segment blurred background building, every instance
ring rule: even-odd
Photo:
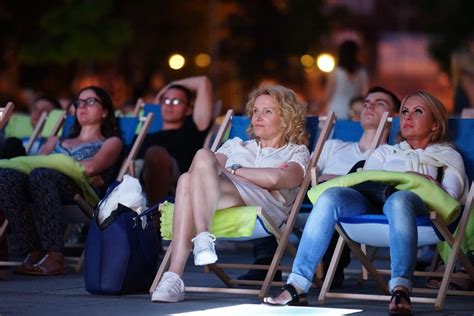
[[[121,108],[141,97],[149,101],[167,81],[193,75],[208,75],[214,83],[217,98],[222,99],[225,108],[242,109],[249,91],[263,82],[277,82],[292,88],[311,105],[310,110],[315,114],[323,109],[322,96],[327,76],[340,43],[348,39],[356,41],[361,47],[361,63],[367,68],[371,84],[383,85],[394,91],[401,97],[408,92],[417,89],[426,89],[444,101],[450,111],[454,109],[454,89],[452,57],[456,51],[463,50],[471,54],[474,24],[470,22],[470,13],[474,11],[474,2],[467,0],[272,0],[204,0],[182,1],[150,0],[57,0],[45,1],[1,0],[0,8],[0,101],[12,100],[25,108],[37,94],[46,94],[67,100],[84,85],[97,84],[111,92],[117,106]],[[318,59],[323,53],[328,59]]]

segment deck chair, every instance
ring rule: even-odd
[[[260,295],[261,289],[252,289],[234,288],[234,286],[239,284],[246,285],[266,285],[260,281],[237,280],[230,277],[223,269],[268,269],[268,266],[248,264],[216,263],[211,265],[206,266],[206,271],[212,271],[223,281],[227,288],[203,287],[186,287],[186,291],[197,292],[213,292],[243,294]],[[294,225],[296,216],[305,194],[310,181],[309,171],[299,188],[296,199],[290,211],[290,215],[285,225],[281,229],[271,224],[276,237],[282,249],[281,254],[288,248],[290,252],[295,253],[295,247],[288,243],[288,237]],[[249,123],[248,119],[236,117],[232,118],[233,110],[228,110],[214,142],[210,150],[215,151],[226,133],[230,123],[235,128],[239,122],[246,128]],[[312,152],[310,166],[314,165],[319,157],[324,143],[328,136],[335,119],[335,115],[332,111],[327,118],[325,126],[319,137],[315,148]],[[171,245],[170,245],[163,259],[153,283],[150,288],[150,293],[154,292],[162,276],[169,266],[171,257]],[[267,286],[274,285],[281,285],[281,282],[273,282],[273,275],[269,280],[267,275],[268,282]],[[290,267],[280,266],[278,259],[278,264],[275,264],[274,269],[288,270]],[[268,219],[265,211],[260,209],[260,215]]]
[[[340,120],[335,122],[334,129],[329,131],[331,134],[332,138],[340,139],[346,141],[358,141],[363,132],[363,130],[359,122],[355,122],[347,120]],[[276,267],[282,259],[285,250],[281,244],[279,244],[263,285],[259,297],[266,297],[270,288],[270,284],[277,270]],[[384,129],[392,120],[389,116],[389,112],[385,112],[382,117],[369,151],[373,151],[380,144]],[[323,267],[320,263],[317,268],[313,282],[315,286],[321,286],[323,277]],[[313,164],[310,170],[311,182],[312,187],[316,186],[318,182],[317,177],[316,166]],[[306,211],[312,211],[312,204],[305,204],[300,207]],[[286,232],[287,234],[283,235],[281,239],[288,240],[290,232]]]
[[[14,105],[13,102],[8,102],[6,106],[4,107],[0,107],[0,130],[3,129],[9,120],[12,114],[14,109]]]
[[[49,113],[44,112],[42,113],[25,147],[26,154],[30,154],[35,144],[40,136],[44,138],[58,135],[59,132],[64,122],[66,115],[66,111],[60,110],[54,110]],[[38,151],[41,145],[39,142],[38,145],[35,151]]]
[[[141,112],[145,104],[143,98],[138,98],[133,110],[131,114],[133,116],[140,116],[140,112]]]
[[[323,304],[327,298],[336,298],[390,301],[388,286],[382,275],[391,275],[389,270],[376,269],[369,258],[361,251],[360,244],[367,244],[379,247],[389,245],[388,238],[381,238],[388,235],[388,223],[384,215],[365,214],[347,218],[342,218],[336,226],[336,230],[340,235],[328,272],[328,277],[323,284],[318,300]],[[445,240],[451,249],[450,255],[446,263],[446,268],[444,273],[427,272],[415,271],[415,276],[423,276],[442,277],[440,289],[413,288],[411,302],[434,304],[435,309],[439,310],[443,309],[447,294],[460,295],[474,295],[474,292],[448,290],[449,282],[452,277],[455,263],[459,260],[467,272],[466,278],[474,279],[474,269],[461,248],[461,244],[467,224],[472,218],[474,191],[474,186],[472,182],[470,191],[459,222],[455,226],[457,235],[453,234],[449,226],[437,213],[431,212],[429,216],[417,216],[418,236],[418,245],[436,244]],[[337,264],[341,254],[344,243],[348,245],[382,290],[385,295],[372,295],[368,294],[333,292],[329,291]],[[472,132],[474,132],[474,120],[451,119],[449,123],[450,130],[454,136],[454,141],[465,161],[466,171],[471,182],[474,176],[472,168],[474,159]],[[377,240],[368,237],[377,234]],[[369,230],[373,234],[366,234]],[[428,294],[435,295],[428,298]],[[414,296],[419,293],[424,295]]]
[[[48,114],[43,112],[35,128],[32,135],[30,137],[27,145],[25,150],[28,155],[35,141],[42,132],[47,132],[48,134],[44,136],[51,136],[56,135],[59,131],[63,122],[65,115],[65,111],[58,110],[56,114],[51,116],[51,119],[49,123],[49,127],[45,129],[45,125],[47,125]],[[5,237],[8,225],[8,221],[6,218],[0,227],[0,239]],[[18,262],[0,262],[0,266],[15,266],[21,263]]]
[[[154,133],[160,131],[162,127],[161,104],[155,104],[147,103],[143,105],[144,114],[145,116],[149,114],[149,113],[153,113],[154,117],[152,122],[151,123],[148,133]]]
[[[203,148],[210,149],[212,144],[213,138],[217,133],[218,129],[219,131],[220,124],[217,123],[217,119],[220,114],[223,105],[222,100],[217,100],[215,104],[213,109],[211,126],[203,144]]]

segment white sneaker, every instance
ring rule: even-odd
[[[193,255],[194,253],[194,261],[195,265],[200,266],[211,264],[217,262],[217,256],[215,250],[215,245],[214,241],[216,240],[215,236],[207,232],[202,232],[192,239],[192,241],[194,244]]]
[[[151,302],[176,302],[184,300],[185,289],[184,284],[179,275],[173,272],[168,272],[164,273],[162,278],[160,282],[152,295]]]

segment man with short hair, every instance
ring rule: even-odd
[[[203,145],[211,124],[213,107],[212,96],[212,85],[209,79],[204,76],[186,78],[172,82],[162,89],[155,98],[155,103],[161,104],[162,129],[158,132],[147,135],[137,157],[144,158],[141,175],[148,204],[152,205],[162,200],[169,195],[174,195],[177,180],[180,174],[187,171],[195,154]]]
[[[335,177],[349,173],[360,162],[365,160],[369,154],[369,149],[375,136],[380,121],[384,112],[389,110],[390,116],[397,115],[400,107],[400,101],[394,93],[382,87],[375,86],[369,89],[364,99],[364,103],[361,115],[360,122],[364,131],[358,142],[346,142],[336,139],[332,139],[325,142],[322,152],[317,164],[317,174],[322,175],[316,179],[320,182],[326,181]],[[253,240],[254,247],[253,254],[255,259],[254,264],[270,265],[277,247],[277,243],[274,236]],[[350,262],[349,248],[346,246],[336,271],[333,283],[334,288],[342,287],[342,283],[344,279],[343,270]],[[244,280],[264,280],[267,270],[250,270],[245,274],[237,279]],[[335,234],[323,260],[325,267],[328,267],[337,241],[337,235]],[[391,129],[387,127],[382,136],[381,144],[386,143]],[[281,271],[278,271],[274,280],[281,280]]]

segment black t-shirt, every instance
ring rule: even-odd
[[[150,146],[159,145],[167,149],[170,155],[174,157],[176,160],[182,173],[188,170],[195,154],[203,145],[209,129],[209,127],[203,131],[199,131],[192,118],[192,116],[188,116],[182,128],[174,130],[165,130],[149,134],[145,137],[144,141],[137,156],[138,158],[143,159],[146,151]]]

